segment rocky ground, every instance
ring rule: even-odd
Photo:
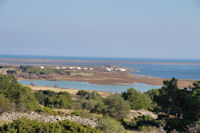
[[[68,115],[62,116],[47,115],[43,114],[38,114],[34,112],[28,113],[12,112],[8,113],[2,113],[0,116],[0,121],[6,122],[10,122],[17,119],[22,118],[27,118],[33,120],[38,119],[36,120],[47,122],[55,122],[59,121],[68,120],[79,123],[85,125],[90,125],[92,127],[96,127],[97,123],[89,119],[85,118],[80,118],[82,117]]]
[[[129,117],[134,118],[138,117],[139,116],[149,116],[155,119],[157,119],[158,116],[152,112],[143,110],[130,110],[130,114]]]

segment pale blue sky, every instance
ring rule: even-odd
[[[0,0],[0,54],[41,55],[79,56],[110,57],[148,58],[193,58],[200,59],[200,0],[56,0]]]

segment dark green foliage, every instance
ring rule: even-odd
[[[103,114],[106,115],[108,115],[114,118],[119,120],[124,118],[127,117],[128,113],[129,114],[130,107],[129,104],[125,101],[124,100],[120,95],[114,94],[116,95],[111,95],[106,98],[105,100],[105,104],[106,108],[103,110]]]
[[[32,121],[28,119],[17,119],[19,120],[14,120],[12,123],[6,124],[1,127],[0,128],[0,132],[5,133],[100,133],[102,132],[98,130],[90,127],[91,126],[85,126],[74,122],[70,122],[69,120],[62,121],[60,122],[50,123],[40,122],[36,120],[32,120]]]
[[[11,109],[11,104],[10,100],[6,98],[3,94],[0,94],[0,114],[4,112],[10,111]]]
[[[112,117],[117,119],[121,119],[127,116],[130,108],[128,103],[119,95],[112,95],[104,99],[102,98],[101,97],[98,93],[94,92],[90,92],[82,90],[81,90],[77,92],[78,98],[78,100],[72,103],[71,108],[76,109],[83,109],[90,110],[90,112],[96,113],[100,113],[104,115],[108,115]]]
[[[161,124],[163,127],[164,123],[162,121],[151,118],[153,117],[147,116],[140,116],[136,118],[135,118],[133,122],[132,123],[133,127],[137,128],[136,129],[142,126],[150,126],[159,127]]]
[[[169,81],[165,81],[163,82],[164,86],[160,89],[156,90],[152,90],[147,93],[153,100],[155,104],[157,109],[155,110],[164,112],[166,114],[164,120],[165,118],[166,124],[165,129],[169,131],[175,129],[180,130],[178,131],[183,131],[186,126],[192,123],[194,123],[200,120],[200,81],[195,81],[194,83],[194,87],[192,88],[187,89],[187,88],[182,89],[178,88],[177,84],[178,80],[174,78],[173,78]]]
[[[101,97],[97,92],[93,91],[94,92],[89,92],[84,90],[80,90],[75,94],[79,96],[79,98],[83,98],[88,100],[93,99],[100,99]]]
[[[32,69],[33,69],[33,66],[21,66],[18,68],[22,70],[22,72],[27,72]]]
[[[191,97],[192,91],[188,91],[187,89],[182,89],[178,88],[177,84],[178,80],[174,78],[169,81],[164,81],[164,86],[160,89],[158,91],[158,95],[154,95],[154,101],[161,107],[161,111],[166,113],[177,117],[178,118],[182,118],[183,116],[184,110],[190,106],[192,98]]]
[[[130,105],[131,109],[136,109],[134,110],[143,109],[147,110],[150,106],[152,101],[151,100],[148,96],[140,92],[139,92],[136,90],[132,88],[131,88],[126,91],[127,92],[122,93],[122,97],[127,101],[131,104]]]
[[[66,72],[67,75],[71,75],[71,72],[69,71]]]
[[[10,75],[8,74],[14,75],[12,74],[17,74],[17,71],[13,70],[7,70],[7,74]]]
[[[99,123],[97,128],[101,130],[105,133],[126,133],[125,129],[124,128],[119,121],[116,120],[110,117],[106,117],[108,116],[104,117],[98,120]]]
[[[78,96],[78,98],[76,102],[75,100],[71,106],[71,108],[76,109],[82,110],[80,109],[90,110],[92,112],[97,112],[93,109],[95,109],[96,105],[103,103],[103,99],[101,97],[97,92],[93,91],[94,92],[90,92],[83,90],[79,90],[76,95]]]
[[[150,111],[156,112],[160,112],[162,109],[161,108],[156,101],[156,97],[158,97],[160,92],[159,93],[159,89],[153,89],[149,90],[146,92],[145,93],[147,96],[148,94],[148,98],[149,96],[152,102],[149,108]]]
[[[96,106],[100,104],[103,105],[103,103],[102,99],[91,99],[87,100],[89,99],[86,99],[82,98],[84,99],[80,98],[78,100],[73,102],[71,106],[71,108],[80,110],[84,109],[85,110],[90,110],[92,112],[96,112],[95,107],[96,109]]]
[[[122,123],[126,129],[131,129],[138,130],[142,127],[154,127],[159,128],[159,126],[165,126],[165,121],[158,119],[153,119],[152,117],[148,116],[139,116],[134,119],[135,120],[130,121],[122,120]]]
[[[26,87],[18,83],[16,79],[12,76],[0,75],[0,93],[1,93],[13,103],[15,103],[16,107],[16,110],[24,111],[29,110],[35,110],[39,109],[39,104],[35,98],[35,97],[32,93],[30,88],[28,87]]]
[[[93,109],[91,109],[91,112],[100,113],[104,113],[104,111],[105,111],[107,107],[104,102],[105,100],[104,101],[100,101],[95,105]]]
[[[182,89],[178,88],[177,84],[178,80],[174,78],[169,81],[163,81],[164,87],[161,87],[163,88],[159,90],[159,95],[155,97],[155,99],[158,104],[158,105],[162,107],[162,111],[163,111],[170,114],[174,115],[178,115],[179,118],[181,115],[181,107],[185,100],[184,99],[182,101],[182,97],[183,98],[181,94],[181,90]]]
[[[200,121],[200,81],[195,81],[193,85],[195,86],[192,89],[192,93],[188,96],[187,97],[188,102],[186,103],[187,105],[188,106],[184,108],[184,116],[182,116],[186,119],[192,120],[195,121]]]
[[[71,102],[72,101],[71,98],[70,94],[67,92],[61,92],[57,93],[52,91],[46,90],[45,91],[39,90],[41,91],[37,91],[35,94],[35,96],[39,102],[41,104],[48,107],[55,108],[67,108],[68,106]]]

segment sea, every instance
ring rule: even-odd
[[[133,73],[139,76],[159,77],[162,78],[170,78],[174,77],[178,79],[185,79],[200,80],[200,60],[196,59],[156,59],[134,58],[118,58],[86,57],[54,56],[41,56],[19,55],[0,55],[0,64],[4,64],[11,65],[15,64],[22,65],[60,65],[58,66],[66,65],[87,66],[93,66],[112,65],[116,65],[118,66],[131,68],[134,70]],[[143,84],[142,85],[138,83],[139,85],[137,86],[133,85],[123,87],[126,88],[122,90],[123,86],[116,86],[112,87],[106,86],[108,87],[110,92],[116,92],[115,88],[120,88],[117,92],[123,91],[127,89],[127,87],[134,87],[141,91],[146,91],[153,88],[157,87],[159,86],[150,86]],[[60,86],[64,88],[76,87],[76,89],[80,89],[82,88],[86,89],[97,88],[99,90],[98,86],[93,86],[92,83],[90,87],[89,88],[87,82],[85,86],[84,87],[84,83],[80,82],[80,87],[75,86],[71,86],[63,85],[60,83]],[[29,61],[25,61],[1,60],[2,58],[19,59],[49,59],[49,61],[41,62]],[[38,81],[37,80],[36,85],[43,85],[46,83],[38,83]],[[72,60],[72,62],[66,62],[61,60]],[[49,82],[45,84],[51,86],[51,81],[49,84]],[[107,88],[104,84],[103,86],[99,88]],[[74,62],[74,60],[77,60],[81,62]],[[21,81],[23,84],[27,84],[29,82],[25,83]],[[71,82],[70,84],[76,84],[76,81],[75,83]],[[52,61],[50,60],[59,60],[57,61]],[[142,86],[146,86],[146,89],[145,87],[141,87]],[[91,62],[93,61],[98,61],[96,62]],[[63,84],[67,84],[68,83],[63,83]],[[143,89],[138,88],[140,87],[142,88]],[[104,91],[104,89],[101,90]],[[40,81],[43,82],[45,81]]]

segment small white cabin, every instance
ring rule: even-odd
[[[110,72],[114,69],[112,68],[106,68],[107,69],[105,70]]]
[[[120,68],[121,73],[122,72],[125,72],[127,70],[124,68]]]
[[[81,67],[77,67],[77,70],[81,70],[82,68]]]
[[[93,68],[89,68],[89,70],[95,70]]]
[[[62,69],[66,69],[67,68],[63,66]]]

